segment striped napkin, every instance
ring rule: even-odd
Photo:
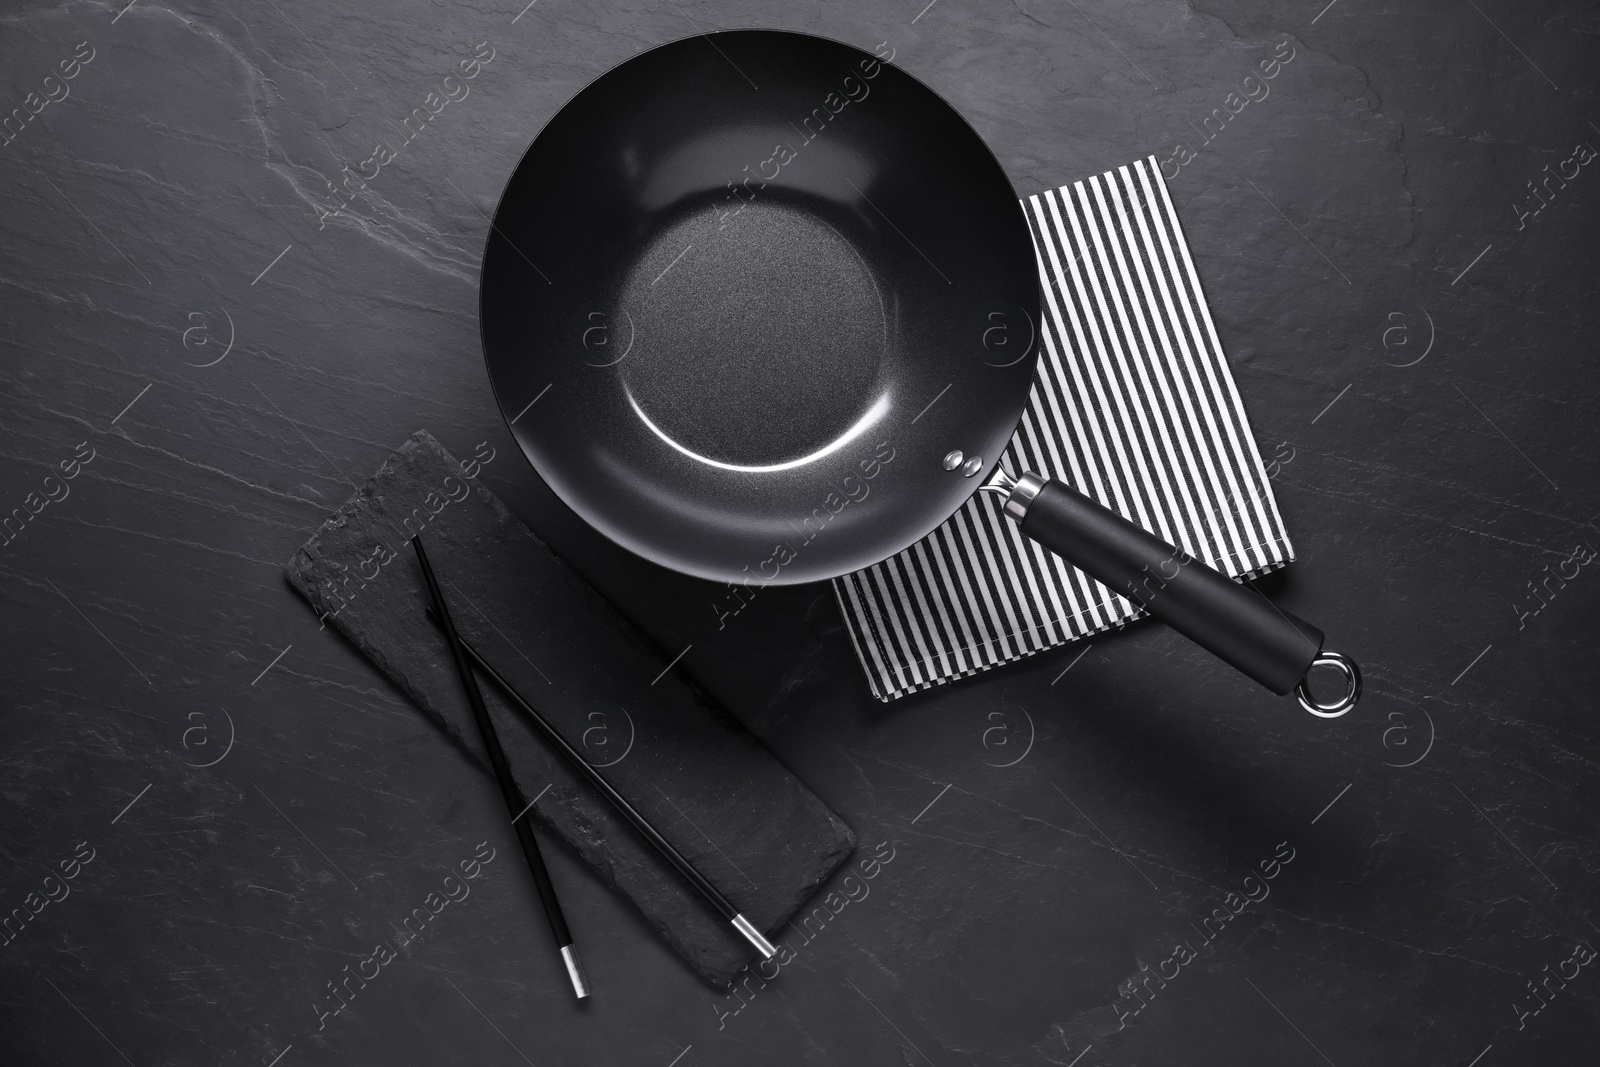
[[[1027,408],[1001,462],[1013,475],[1030,470],[1065,482],[1232,578],[1254,577],[1293,561],[1293,552],[1159,166],[1153,157],[1024,200],[1038,259],[1043,317],[1041,353]],[[979,493],[930,536],[887,561],[836,580],[835,591],[874,695],[883,702],[1001,665],[1143,616],[1143,610],[1021,536],[992,495]]]

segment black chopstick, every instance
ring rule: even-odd
[[[776,955],[776,950],[757,928],[669,842],[591,765],[566,740],[477,650],[467,639],[458,637],[461,645],[473,661],[546,736],[571,765],[596,788],[629,823],[748,941],[768,960]],[[439,626],[441,616],[430,611],[429,618]]]
[[[412,542],[434,607],[431,616],[444,632],[474,716],[532,876],[539,894],[551,929],[577,998],[581,1000],[589,996],[590,991],[559,901],[528,819],[521,817],[530,805],[512,777],[508,762],[463,648],[464,642],[455,629],[438,582],[419,538],[414,536]]]

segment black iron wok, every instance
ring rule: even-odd
[[[1022,413],[1034,372],[1040,280],[1027,223],[1008,179],[978,134],[936,93],[883,58],[818,36],[748,29],[690,37],[637,55],[593,81],[551,119],[520,161],[496,209],[481,272],[481,330],[489,376],[513,435],[542,478],[585,520],[629,550],[679,572],[736,584],[790,584],[831,578],[878,563],[928,535],[980,488],[997,494],[1025,533],[1279,694],[1294,690],[1308,711],[1338,716],[1359,697],[1359,671],[1348,658],[1322,651],[1322,633],[1061,483],[997,468]],[[1314,662],[1343,671],[1345,695],[1319,704],[1303,683]]]

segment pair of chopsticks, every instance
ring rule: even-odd
[[[508,810],[512,813],[518,837],[576,996],[581,1000],[589,995],[589,986],[576,954],[572,937],[529,821],[519,816],[530,806],[512,777],[509,765],[472,670],[474,663],[548,739],[571,766],[590,782],[625,819],[767,960],[775,956],[777,951],[752,923],[620,794],[455,628],[439,584],[419,537],[411,538],[433,605],[427,616],[443,630]]]
[[[543,905],[553,935],[577,998],[581,1000],[589,996],[589,985],[575,951],[573,940],[529,820],[521,816],[531,806],[511,775],[509,764],[464,651],[464,642],[456,631],[439,584],[419,538],[414,536],[412,541],[436,614],[434,618],[444,631],[457,670],[508,810],[512,815],[517,836]]]

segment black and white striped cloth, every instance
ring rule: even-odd
[[[1160,168],[1153,157],[1023,201],[1039,259],[1043,320],[1038,368],[1025,413],[1002,462],[1013,475],[1029,469],[1067,483],[1233,578],[1256,576],[1293,561],[1293,554],[1240,397],[1220,344]],[[873,693],[884,702],[1043,651],[1139,617],[1144,611],[1024,538],[992,495],[979,493],[929,537],[887,561],[835,581],[835,589]]]

